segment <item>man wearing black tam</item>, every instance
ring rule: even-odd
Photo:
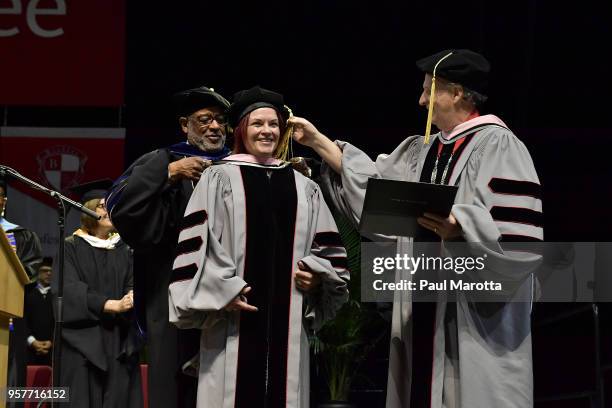
[[[447,218],[427,212],[417,219],[422,229],[413,240],[418,241],[467,241],[473,256],[486,256],[491,262],[473,278],[480,282],[490,280],[510,285],[515,291],[495,303],[477,303],[460,291],[437,291],[437,303],[413,303],[410,297],[396,291],[393,313],[387,398],[387,408],[458,408],[521,408],[533,406],[533,388],[530,317],[531,303],[522,301],[510,301],[512,296],[519,300],[530,299],[534,289],[531,272],[539,260],[537,255],[526,262],[516,253],[503,250],[504,242],[530,242],[543,240],[541,191],[538,177],[528,150],[501,119],[494,115],[480,115],[481,107],[486,99],[489,64],[483,56],[470,50],[461,49],[443,51],[418,61],[417,66],[424,74],[423,90],[418,103],[429,111],[425,136],[409,136],[389,155],[381,155],[374,163],[365,153],[349,143],[337,140],[333,143],[304,118],[292,118],[295,140],[313,148],[325,161],[322,178],[335,206],[356,223],[360,221],[368,178],[379,178],[452,185],[459,187],[451,213]],[[397,238],[398,248],[409,248],[409,237]],[[431,123],[439,129],[429,140]],[[407,249],[403,253],[411,257],[413,252]],[[396,271],[403,280],[405,271]],[[443,248],[450,255],[449,245]]]
[[[225,147],[226,133],[226,121],[225,112],[230,103],[211,88],[201,87],[177,93],[174,98],[179,125],[187,141],[150,152],[136,160],[115,183],[107,195],[106,204],[113,223],[122,237],[134,250],[135,298],[136,308],[147,339],[149,406],[153,408],[195,407],[197,383],[196,379],[183,373],[182,368],[199,350],[199,330],[179,331],[168,323],[168,290],[173,258],[179,231],[179,225],[194,187],[206,167],[213,161],[226,157],[231,152]]]

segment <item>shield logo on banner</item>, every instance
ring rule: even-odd
[[[67,191],[71,187],[77,185],[83,177],[85,164],[87,160],[87,156],[81,151],[73,147],[72,146],[57,146],[46,149],[39,153],[36,158],[39,166],[39,174],[42,180],[50,187],[61,192]]]

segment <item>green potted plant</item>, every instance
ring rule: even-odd
[[[333,213],[348,254],[348,265],[351,272],[350,291],[350,299],[339,311],[336,317],[327,323],[311,337],[311,344],[319,371],[323,373],[328,387],[330,401],[319,405],[319,408],[347,408],[355,406],[348,402],[351,385],[356,377],[362,375],[359,370],[369,353],[383,336],[385,332],[385,323],[374,306],[360,303],[360,273],[361,237],[348,220],[338,213]]]

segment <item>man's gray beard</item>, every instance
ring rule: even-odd
[[[213,145],[205,140],[198,140],[196,143],[196,147],[201,150],[205,152],[216,152],[222,150],[224,146],[225,139],[221,136],[220,139],[219,145]]]

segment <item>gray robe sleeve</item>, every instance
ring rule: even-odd
[[[534,253],[505,250],[503,242],[507,236],[517,241],[543,240],[543,226],[539,220],[542,214],[542,203],[538,194],[530,195],[521,193],[520,189],[515,193],[496,191],[491,180],[504,180],[520,185],[524,183],[539,187],[539,180],[529,153],[523,143],[508,130],[496,130],[476,146],[463,174],[456,202],[452,209],[452,213],[462,227],[464,238],[469,243],[472,250],[480,254],[487,253],[487,268],[474,276],[479,280],[493,279],[517,284],[535,270],[542,258]],[[533,221],[519,219],[521,214],[530,215]],[[510,212],[510,216],[499,216],[503,211]],[[514,219],[513,213],[517,214]]]
[[[245,281],[237,275],[236,266],[230,254],[230,248],[225,246],[231,241],[234,230],[230,224],[232,207],[231,188],[226,176],[217,169],[209,168],[204,172],[193,193],[186,209],[183,228],[180,233],[177,254],[173,267],[173,280],[169,288],[169,321],[180,328],[204,328],[212,325],[211,320],[215,321],[224,313],[223,308],[237,296],[246,285]],[[183,274],[192,270],[194,275],[190,277]]]
[[[322,167],[322,186],[328,193],[333,205],[340,211],[356,226],[360,221],[368,180],[370,178],[383,178],[399,180],[406,180],[411,172],[415,172],[418,162],[418,155],[421,146],[417,142],[419,136],[411,136],[405,140],[389,155],[380,156],[374,163],[366,153],[349,143],[341,141],[335,141],[342,151],[341,174],[336,173],[323,162]]]
[[[329,209],[323,200],[319,189],[315,188],[311,195],[311,204],[314,227],[312,234],[312,243],[310,253],[301,260],[311,272],[319,274],[321,281],[321,286],[305,294],[305,318],[311,330],[317,330],[327,321],[333,318],[337,312],[348,299],[348,283],[350,276],[347,266],[347,255],[339,234],[334,220]]]
[[[523,236],[527,238],[543,239],[543,230],[541,225],[513,221],[505,222],[493,218],[491,211],[495,208],[518,208],[542,213],[542,204],[539,197],[501,192],[495,192],[491,187],[492,180],[500,179],[523,183],[533,183],[539,185],[539,180],[529,153],[524,144],[509,131],[505,131],[500,134],[493,134],[483,140],[470,159],[464,174],[464,185],[472,190],[470,204],[454,204],[452,212],[462,226],[465,238],[469,241],[492,242],[497,241],[505,235]],[[459,195],[465,194],[459,191]]]

